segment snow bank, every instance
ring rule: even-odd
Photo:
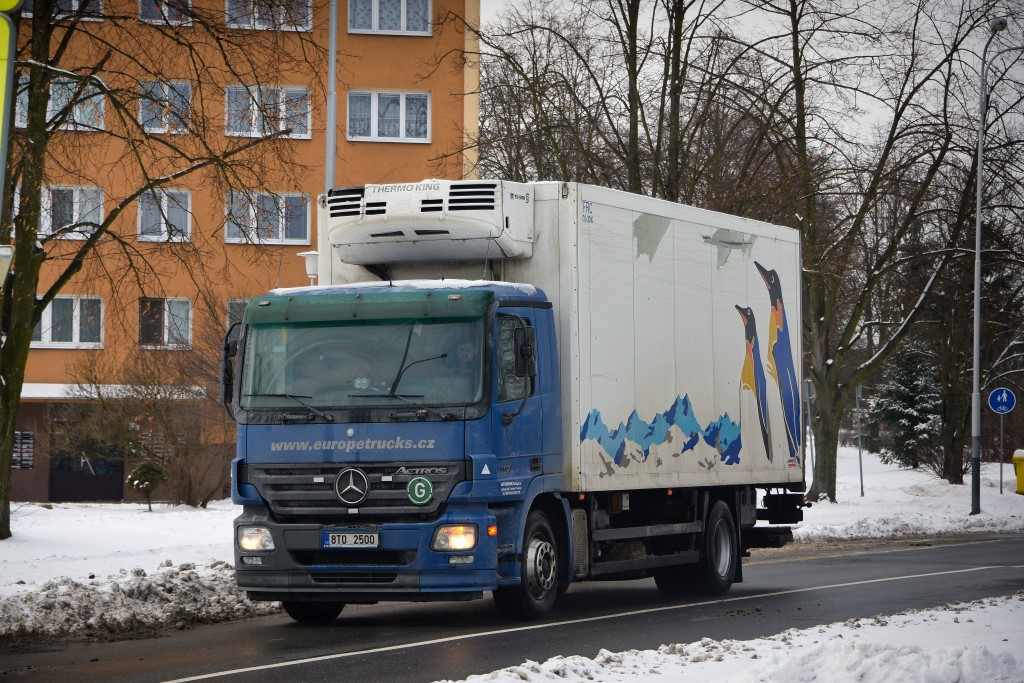
[[[663,645],[660,649],[617,653],[601,650],[594,659],[578,656],[556,657],[541,663],[531,661],[487,674],[470,676],[461,683],[513,683],[551,681],[595,681],[606,683],[645,681],[753,683],[767,681],[842,683],[856,681],[860,683],[956,683],[967,681],[1018,683],[1024,679],[1024,659],[1015,656],[1024,640],[1024,591],[1013,596],[954,604],[931,610],[910,610],[896,615],[854,620],[801,630],[792,629],[771,637],[744,641],[704,639],[695,643]]]
[[[199,569],[189,563],[176,566],[167,559],[152,576],[140,567],[101,579],[90,578],[83,582],[66,577],[45,582],[38,590],[7,597],[0,604],[0,647],[21,641],[37,642],[61,638],[100,638],[167,628],[182,628],[196,624],[220,622],[274,612],[279,608],[275,603],[253,603],[235,589],[233,568],[225,562],[218,561]]]
[[[794,528],[794,537],[799,541],[809,541],[877,537],[895,537],[982,532],[1024,533],[1024,496],[1016,494],[1016,481],[1011,463],[1003,466],[1003,494],[999,488],[999,465],[983,464],[981,480],[981,514],[971,516],[971,487],[969,482],[964,485],[951,485],[921,470],[902,469],[881,463],[877,455],[863,453],[864,496],[861,497],[857,448],[839,448],[837,464],[837,503],[818,502],[804,512],[805,520]]]

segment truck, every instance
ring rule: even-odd
[[[248,302],[243,320],[224,340],[223,401],[237,421],[237,454],[231,464],[232,500],[243,508],[234,522],[236,585],[254,601],[278,601],[297,622],[332,622],[346,605],[393,601],[474,600],[491,593],[500,614],[523,619],[542,619],[574,581],[653,578],[662,594],[722,594],[743,577],[742,561],[755,547],[779,547],[792,539],[792,524],[802,520],[804,473],[801,403],[801,251],[797,230],[578,182],[427,181],[336,188],[317,198],[317,250],[311,257],[320,285],[273,290]]]

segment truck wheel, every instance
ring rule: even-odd
[[[500,613],[509,617],[530,620],[542,618],[551,611],[559,594],[559,575],[560,567],[556,537],[547,516],[542,511],[534,511],[529,514],[525,527],[522,558],[520,565],[520,585],[500,587],[494,591],[495,603]]]
[[[317,602],[295,601],[283,601],[282,604],[287,614],[296,622],[311,624],[327,624],[333,622],[343,610],[345,603],[339,602]]]
[[[735,521],[729,507],[724,501],[719,500],[714,503],[709,513],[702,540],[702,556],[700,578],[707,593],[713,595],[720,595],[729,591],[734,580],[738,562],[738,545]]]

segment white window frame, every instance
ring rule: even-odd
[[[99,14],[83,14],[81,18],[84,21],[92,21],[97,22],[102,20],[103,5],[102,0],[95,0],[95,4]],[[71,10],[67,13],[56,12],[54,19],[59,21],[73,16],[77,11],[81,4],[78,0],[70,0]],[[33,16],[31,3],[27,2],[23,4],[22,16],[27,18]]]
[[[191,81],[173,80],[171,81],[145,81],[141,83],[142,89],[139,102],[139,121],[146,132],[153,134],[184,134],[190,132],[187,124],[192,108],[193,91]],[[155,96],[159,97],[161,106],[160,125],[150,125],[144,121],[144,107],[148,104],[155,104],[150,98]],[[172,86],[187,86],[188,92],[186,110],[182,112],[175,110],[175,104],[179,102],[172,90]],[[147,93],[146,88],[152,86],[154,94]]]
[[[190,349],[193,329],[193,303],[192,299],[181,297],[143,297],[139,302],[139,347],[145,349]],[[162,343],[156,344],[142,341],[142,303],[144,299],[163,302],[163,316]],[[188,310],[186,319],[187,331],[185,343],[170,343],[170,338],[172,327],[171,302],[187,303]]]
[[[278,6],[269,18],[261,9],[259,0],[225,0],[225,20],[228,27],[236,29],[293,31],[306,31],[311,30],[313,9],[311,0],[299,0],[305,3],[306,24],[294,24],[288,21],[288,13]],[[237,5],[246,5],[246,14],[233,20],[231,9],[232,1]]]
[[[350,90],[346,102],[347,109],[346,132],[348,141],[364,141],[415,144],[429,144],[431,140],[432,117],[431,112],[432,98],[430,92],[414,91],[372,90]],[[422,138],[406,137],[407,118],[406,111],[406,102],[409,95],[416,96],[426,96],[427,106],[426,137]],[[379,135],[379,100],[381,96],[400,96],[399,137],[385,137]],[[353,96],[369,96],[371,105],[370,112],[370,135],[366,136],[355,135],[351,132],[352,110],[351,102]]]
[[[189,26],[193,25],[190,13],[192,6],[191,0],[183,0],[183,6],[185,10],[182,14],[181,20],[169,19],[164,11],[160,11],[160,17],[144,17],[144,5],[154,5],[158,11],[166,4],[166,0],[139,0],[138,4],[139,16],[139,20],[144,23],[155,25],[168,25]]]
[[[352,25],[355,15],[352,7],[354,0],[348,0],[348,32],[354,34],[401,35],[424,36],[431,36],[433,27],[432,20],[432,0],[427,0],[426,16],[427,22],[427,29],[423,31],[408,29],[408,0],[401,0],[401,22],[402,28],[397,30],[391,29],[383,30],[379,28],[380,6],[380,0],[368,0],[372,5],[372,28],[357,28]]]
[[[305,132],[293,133],[281,137],[291,139],[311,139],[311,98],[309,88],[304,86],[284,86],[230,85],[225,87],[225,135],[229,137],[262,137],[285,130],[289,127],[287,117],[287,100],[300,92],[303,94],[305,105]],[[247,129],[232,130],[231,111],[229,103],[232,92],[248,100],[249,114],[249,124]],[[272,129],[265,125],[263,110],[276,108],[278,116],[276,124]],[[267,107],[269,96],[273,96],[277,102]]]
[[[104,324],[105,310],[103,299],[97,296],[75,295],[55,297],[54,301],[61,299],[71,299],[73,303],[72,316],[72,325],[73,339],[69,341],[52,341],[53,322],[52,317],[53,301],[44,308],[39,325],[41,340],[37,341],[31,341],[30,348],[41,349],[102,349],[104,345]],[[99,326],[100,340],[96,342],[81,342],[81,330],[82,322],[81,303],[86,300],[99,302]]]
[[[160,188],[146,194],[155,195],[159,203],[159,214],[160,234],[143,234],[143,205],[141,196],[137,204],[137,240],[147,242],[168,242],[185,243],[190,242],[191,234],[191,220],[192,214],[191,191],[186,189]],[[169,202],[171,193],[184,195],[184,204],[180,207],[184,210],[186,223],[182,231],[172,235],[168,228],[167,220],[170,214]]]
[[[24,72],[17,72],[15,83],[16,88],[13,123],[16,128],[27,128],[28,91],[29,83],[29,74]]]
[[[225,242],[229,244],[292,245],[310,245],[311,206],[308,195],[299,193],[242,192],[235,195],[229,192],[225,203]],[[276,228],[277,237],[261,238],[256,235],[257,207],[256,202],[269,196],[282,203],[289,198],[302,198],[305,211],[305,238],[285,238],[287,217],[284,211],[280,211]],[[236,200],[245,204],[246,225],[240,225],[235,221],[232,209]],[[243,235],[237,237],[230,236],[230,228],[234,224]]]
[[[52,190],[72,190],[72,222],[66,225],[74,225],[83,220],[82,211],[82,193],[86,190],[98,190],[99,201],[95,223],[101,224],[103,220],[104,201],[102,188],[95,186],[45,185],[41,188],[41,202],[39,236],[54,237],[58,239],[84,240],[90,237],[96,228],[80,228],[68,231],[64,225],[52,231],[50,223],[52,219]],[[15,197],[17,201],[21,197]]]
[[[59,127],[63,130],[88,131],[100,131],[105,130],[105,96],[102,90],[91,82],[84,87],[91,91],[85,99],[75,104],[72,108],[70,117]],[[74,84],[76,92],[79,81],[75,79],[55,78],[49,85],[50,95],[47,107],[47,120],[52,121],[61,110],[56,107],[55,89],[64,84]],[[89,107],[97,113],[97,121],[93,122],[88,120]]]

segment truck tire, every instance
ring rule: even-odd
[[[720,595],[728,592],[732,585],[736,574],[739,558],[736,526],[730,508],[724,501],[718,500],[713,505],[709,513],[702,540],[702,558],[698,575],[704,592],[711,595]]]
[[[327,624],[333,622],[343,610],[345,603],[337,602],[283,601],[282,604],[287,614],[296,622],[310,624]]]
[[[557,540],[547,515],[543,511],[535,510],[529,514],[524,531],[523,550],[520,565],[520,583],[514,586],[499,587],[493,592],[495,603],[500,613],[507,617],[529,620],[536,620],[550,613],[559,595],[559,580],[560,562]]]

